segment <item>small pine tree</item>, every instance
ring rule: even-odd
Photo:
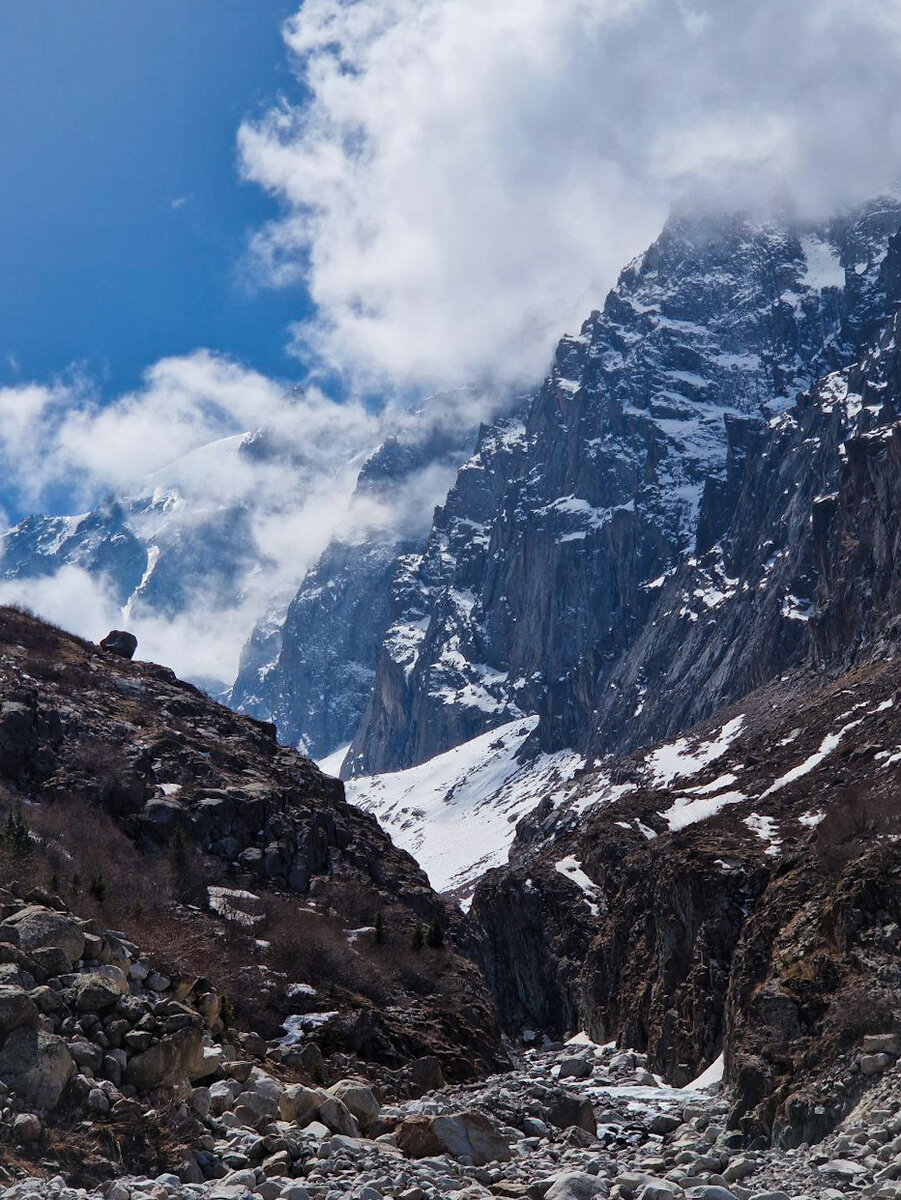
[[[425,937],[422,926],[418,923],[417,923],[413,930],[412,941],[412,949],[417,952],[421,951],[425,942]]]
[[[23,818],[21,806],[17,806],[15,810],[9,812],[2,839],[4,847],[17,859],[26,858],[33,851],[33,838]]]
[[[129,907],[128,912],[129,916],[134,920],[139,922],[143,920],[145,913],[144,905],[140,898],[136,898]]]
[[[444,947],[444,936],[442,927],[438,917],[434,917],[431,921],[425,938],[426,944],[429,948],[439,950]]]
[[[374,939],[376,944],[380,945],[384,944],[385,938],[385,923],[383,914],[380,909],[376,914],[374,925]]]
[[[88,890],[91,897],[96,900],[99,905],[105,901],[107,892],[106,883],[101,872],[90,879]]]

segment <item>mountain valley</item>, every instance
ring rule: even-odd
[[[70,1184],[111,1200],[437,1200],[442,1196],[548,1199],[830,1200],[901,1195],[901,663],[898,657],[901,582],[901,205],[889,197],[820,225],[679,212],[557,356],[543,386],[474,420],[473,393],[456,394],[348,464],[346,506],[358,516],[283,593],[266,595],[234,681],[183,683],[168,668],[114,654],[13,607],[0,609],[0,1113],[8,1196],[71,1196]],[[1,567],[8,582],[75,565],[108,581],[127,617],[142,604],[178,607],[187,575],[228,607],[261,560],[247,509],[158,527],[153,561],[140,523],[171,502],[162,491],[142,512],[114,500],[83,518],[26,518],[8,533]],[[249,433],[227,455],[282,453]]]

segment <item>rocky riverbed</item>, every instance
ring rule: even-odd
[[[364,1082],[343,1081],[327,1090],[282,1084],[259,1067],[233,1062],[228,1075],[205,1087],[196,1087],[183,1098],[206,1129],[196,1145],[192,1169],[145,1179],[123,1175],[92,1192],[69,1188],[62,1178],[24,1178],[0,1191],[5,1200],[272,1200],[419,1200],[500,1198],[536,1200],[669,1200],[839,1200],[850,1195],[901,1198],[901,1071],[893,1061],[834,1133],[821,1143],[790,1150],[741,1144],[741,1137],[726,1130],[729,1097],[719,1094],[716,1068],[687,1088],[671,1089],[649,1072],[642,1055],[577,1039],[563,1047],[525,1053],[516,1070],[468,1087],[444,1087],[398,1105],[383,1104]],[[202,1180],[203,1168],[219,1176]]]

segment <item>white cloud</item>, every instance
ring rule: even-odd
[[[358,385],[438,385],[487,376],[527,381],[542,374],[556,337],[597,306],[622,263],[652,240],[672,203],[700,192],[747,205],[787,199],[812,214],[876,193],[899,175],[901,113],[896,94],[901,65],[901,12],[883,0],[488,0],[307,0],[284,31],[307,97],[301,105],[282,104],[240,131],[243,172],[282,200],[285,215],[257,234],[254,249],[266,277],[281,284],[304,280],[317,307],[316,319],[295,329],[298,351],[343,371]]]
[[[424,533],[432,510],[452,481],[452,472],[435,468],[418,472],[390,504],[370,498],[350,502],[361,462],[386,435],[426,436],[429,430],[474,429],[480,416],[500,404],[503,396],[462,393],[433,399],[425,421],[406,409],[388,408],[378,415],[357,402],[337,403],[314,388],[293,391],[230,360],[202,350],[188,357],[164,359],[147,370],[142,388],[102,402],[90,381],[50,385],[32,383],[0,389],[0,475],[6,502],[19,513],[46,508],[70,513],[91,508],[109,492],[125,500],[127,521],[146,546],[168,547],[179,556],[179,584],[188,594],[180,612],[171,617],[140,594],[122,611],[111,583],[69,563],[50,576],[0,583],[0,602],[23,602],[43,616],[95,641],[113,626],[125,625],[139,637],[139,655],[166,663],[183,675],[233,681],[239,653],[255,622],[277,596],[285,606],[306,572],[333,536],[353,537],[371,527]],[[227,565],[233,548],[238,571],[236,584],[216,586],[216,569]],[[250,453],[244,441],[249,430],[258,438]],[[0,509],[0,534],[9,523]]]

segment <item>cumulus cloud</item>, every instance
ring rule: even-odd
[[[812,216],[886,189],[900,173],[901,120],[896,88],[901,70],[901,10],[880,0],[526,0],[307,0],[284,30],[303,90],[299,103],[284,102],[240,130],[242,171],[282,201],[284,215],[257,234],[253,250],[264,277],[277,284],[305,283],[317,308],[316,317],[294,329],[297,353],[343,372],[359,387],[436,385],[491,376],[528,382],[542,374],[556,337],[597,306],[622,264],[652,240],[672,205],[697,194],[738,205],[792,204]]]

